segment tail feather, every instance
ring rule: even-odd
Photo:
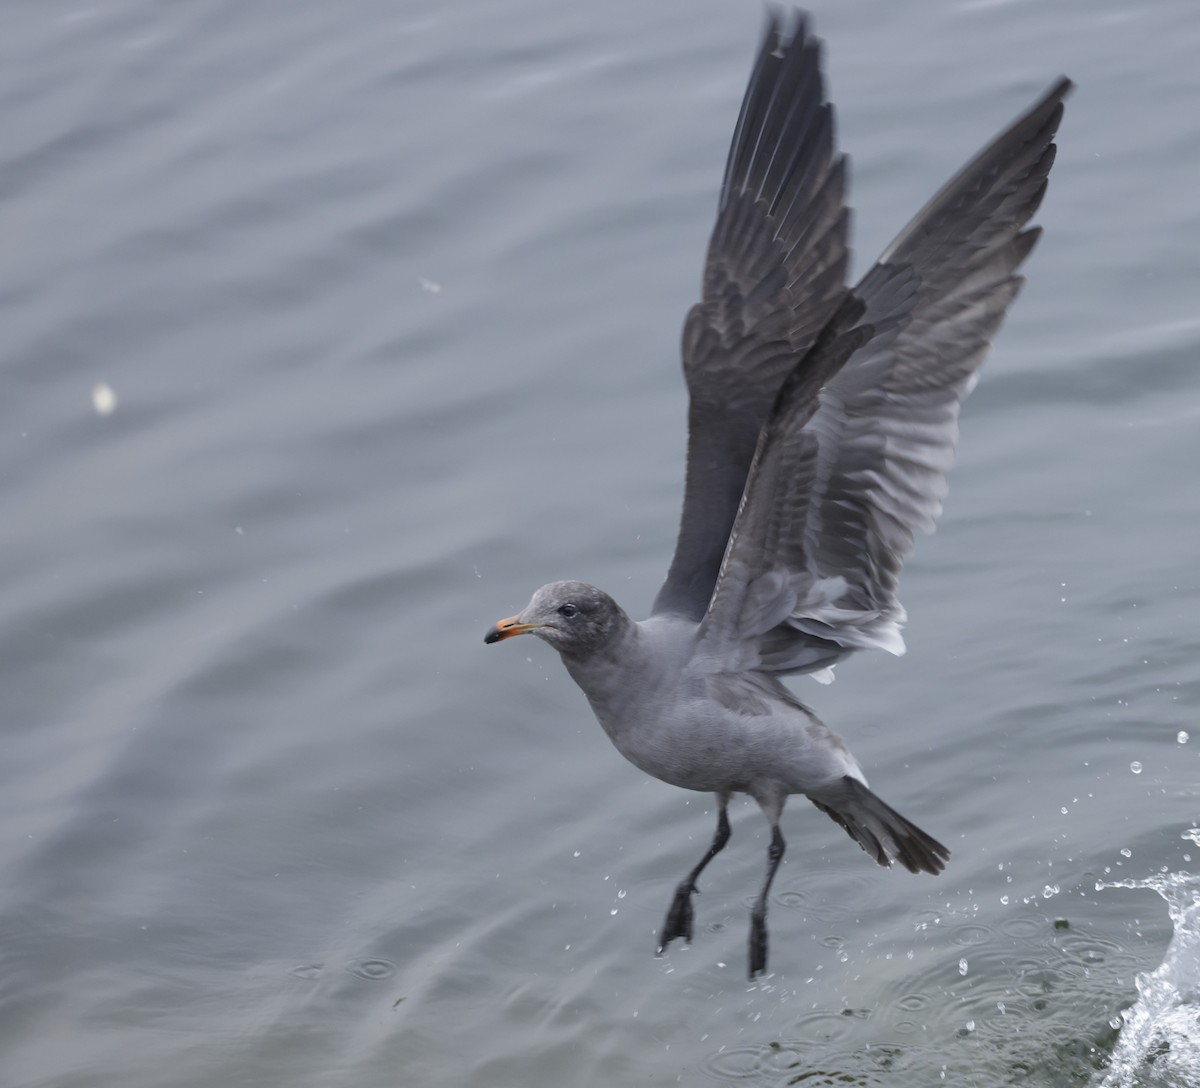
[[[941,873],[950,854],[949,850],[889,806],[856,779],[846,776],[832,789],[822,792],[819,799],[810,795],[813,804],[845,829],[850,836],[882,866],[889,867],[894,858],[912,872]]]

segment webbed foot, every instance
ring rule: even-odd
[[[694,914],[691,897],[698,892],[694,885],[684,881],[677,887],[673,901],[669,909],[662,928],[657,953],[661,955],[672,940],[682,938],[690,944],[693,937]]]

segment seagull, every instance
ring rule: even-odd
[[[644,772],[679,788],[715,793],[718,823],[710,848],[678,885],[659,935],[658,954],[677,938],[692,942],[697,879],[730,838],[728,803],[735,793],[756,800],[772,829],[765,878],[750,914],[749,977],[767,972],[767,899],[786,847],[779,820],[789,795],[805,795],[880,864],[931,874],[942,872],[950,851],[875,795],[847,745],[780,681],[802,673],[828,680],[831,667],[859,649],[904,653],[897,578],[917,532],[932,532],[947,489],[961,402],[973,387],[992,339],[1024,281],[1017,271],[1041,235],[1027,225],[1044,196],[1069,81],[1063,77],[950,180],[902,231],[856,286],[848,287],[847,161],[835,150],[832,109],[823,90],[820,40],[811,35],[804,16],[771,10],[734,131],[703,276],[702,297],[685,319],[681,349],[689,403],[685,494],[675,555],[648,618],[636,623],[605,591],[575,580],[538,588],[525,610],[494,625],[484,639],[489,644],[529,632],[555,649],[617,750]]]

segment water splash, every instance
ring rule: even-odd
[[[1161,964],[1153,971],[1136,976],[1137,1001],[1121,1014],[1122,1028],[1107,1071],[1098,1088],[1191,1088],[1200,1083],[1200,877],[1181,871],[1135,880],[1097,883],[1097,890],[1112,888],[1150,889],[1158,893],[1167,904],[1174,931]],[[1200,847],[1200,828],[1190,828],[1182,837]]]

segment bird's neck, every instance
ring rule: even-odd
[[[638,625],[622,612],[619,623],[602,646],[590,648],[586,654],[560,653],[562,660],[569,673],[588,698],[599,717],[603,709],[610,710],[624,703],[645,665],[646,657],[641,646],[641,636]]]

